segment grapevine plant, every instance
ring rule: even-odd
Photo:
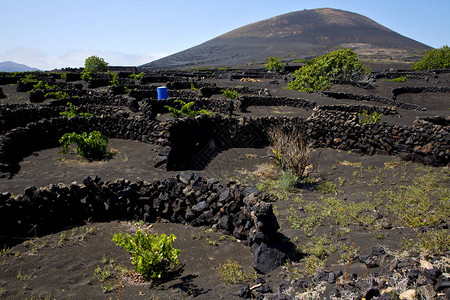
[[[130,252],[131,256],[131,262],[134,266],[136,272],[140,273],[145,279],[158,279],[162,277],[163,273],[172,267],[176,268],[178,264],[178,257],[181,250],[174,248],[172,244],[176,237],[172,233],[169,237],[165,234],[158,235],[156,232],[154,235],[149,234],[139,229],[133,237],[128,234],[124,237],[122,233],[115,234],[112,239],[115,244]]]
[[[97,131],[93,131],[88,134],[84,131],[81,135],[74,132],[65,134],[60,138],[59,143],[62,144],[62,149],[61,153],[64,154],[68,153],[70,144],[74,142],[77,146],[77,154],[89,159],[101,159],[109,157],[114,154],[107,151],[107,146],[109,142],[108,138]]]

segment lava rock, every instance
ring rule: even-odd
[[[247,285],[245,285],[242,289],[238,291],[238,296],[241,298],[251,298],[253,294],[252,293],[250,289],[250,287],[248,283]]]
[[[270,272],[285,263],[288,258],[286,254],[275,245],[267,245],[266,243],[262,242],[256,249],[254,253],[254,267],[259,273],[266,274]]]

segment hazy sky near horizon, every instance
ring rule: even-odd
[[[350,11],[364,15],[400,34],[436,48],[450,44],[450,0],[378,0],[374,1],[358,0],[228,0],[217,1],[205,0],[120,0],[29,0],[13,1],[1,0],[0,19],[0,61],[12,61],[45,70],[67,67],[80,67],[84,65],[85,58],[92,55],[103,57],[110,65],[140,65],[200,44],[236,28],[282,14],[301,10],[327,7]]]

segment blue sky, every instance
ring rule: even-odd
[[[270,1],[264,0],[189,0],[76,0],[28,0],[14,1],[0,0],[0,62],[9,60],[46,70],[65,67],[80,67],[84,65],[84,59],[91,55],[101,56],[112,65],[140,65],[199,44],[236,28],[282,14],[300,10],[327,7],[341,9],[361,14],[403,35],[436,48],[450,44],[450,0],[340,0],[291,1],[285,0]]]

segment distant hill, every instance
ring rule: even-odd
[[[363,59],[385,59],[407,61],[415,60],[426,50],[432,49],[431,47],[401,35],[362,15],[337,9],[321,8],[322,9],[306,10],[285,14],[247,25],[222,35],[199,45],[177,53],[143,65],[138,68],[158,69],[207,66],[243,65],[252,62],[260,62],[264,59],[273,56],[282,57],[286,60],[300,59],[317,56],[330,51],[336,47],[353,49]]]
[[[17,63],[10,61],[6,61],[4,62],[0,62],[0,71],[3,72],[20,72],[35,71],[39,71],[39,69],[27,66],[27,65]]]

